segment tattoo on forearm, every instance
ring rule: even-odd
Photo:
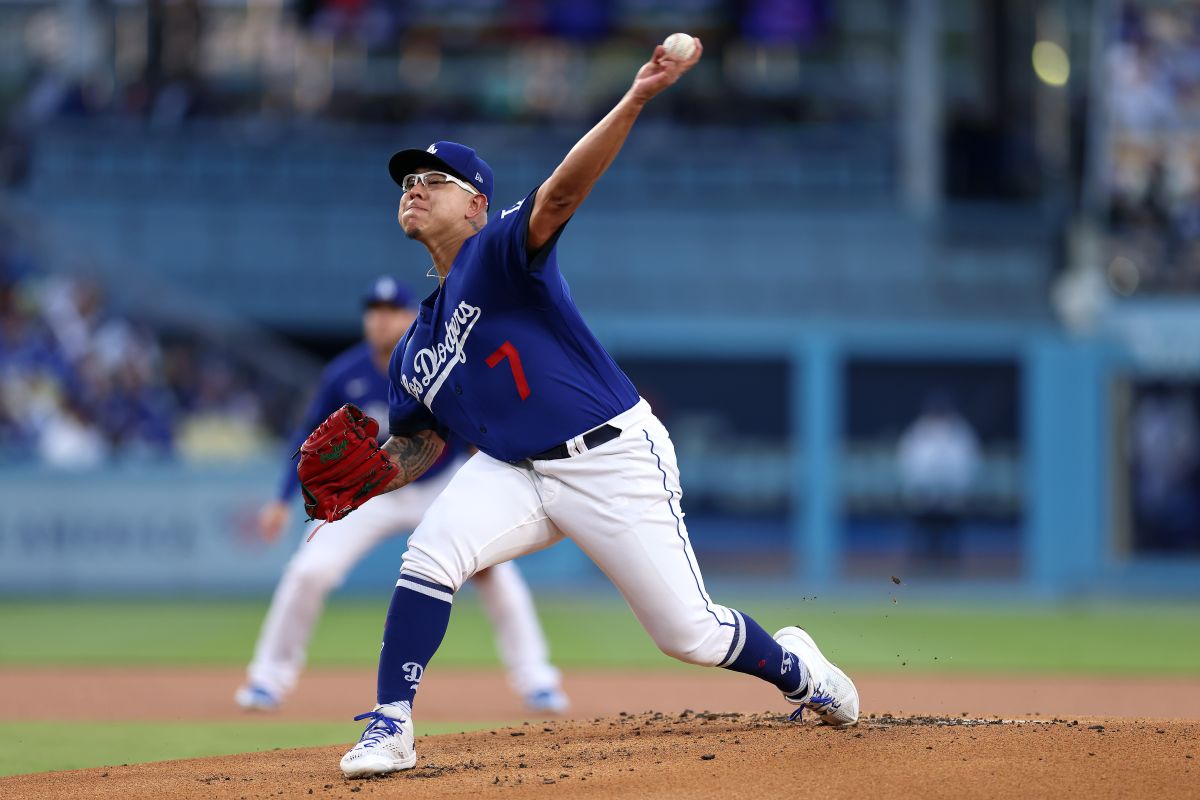
[[[411,436],[392,436],[382,445],[382,449],[391,461],[398,469],[398,474],[388,485],[385,491],[391,491],[415,481],[436,461],[444,446],[443,440],[432,431],[422,431]]]

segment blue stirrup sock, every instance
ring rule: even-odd
[[[752,618],[732,608],[735,625],[734,637],[725,659],[719,666],[756,677],[773,684],[787,695],[792,696],[806,688],[809,680],[806,668],[797,657],[783,648]]]
[[[378,670],[377,701],[380,705],[402,701],[413,702],[425,668],[440,645],[448,626],[454,592],[449,588],[416,576],[402,572],[398,581],[387,613]]]

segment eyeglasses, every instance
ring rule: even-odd
[[[404,192],[409,192],[419,183],[427,188],[439,186],[448,183],[452,183],[472,194],[480,194],[479,190],[470,184],[456,177],[443,172],[430,171],[423,173],[413,173],[405,175],[401,183]]]

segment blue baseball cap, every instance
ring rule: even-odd
[[[376,305],[389,305],[398,308],[407,308],[413,304],[413,296],[407,288],[390,276],[381,276],[373,281],[367,291],[363,296],[363,308],[369,308]]]
[[[389,172],[396,184],[401,185],[404,177],[422,167],[444,171],[470,184],[480,191],[491,205],[493,186],[493,172],[490,166],[478,155],[474,149],[458,143],[447,141],[437,141],[425,149],[409,149],[396,152],[389,161]]]

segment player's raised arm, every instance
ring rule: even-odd
[[[640,68],[630,88],[614,108],[576,144],[538,191],[529,221],[527,247],[530,252],[540,250],[573,214],[617,155],[642,108],[649,100],[673,84],[700,59],[702,51],[700,41],[696,37],[694,50],[685,60],[669,55],[661,44],[657,46],[650,60]]]

